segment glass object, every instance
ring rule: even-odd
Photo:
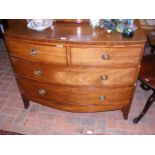
[[[27,19],[27,27],[33,30],[40,31],[42,31],[48,28],[53,24],[53,20],[51,19]]]
[[[104,19],[101,25],[100,24],[100,28],[103,28],[107,33],[111,33],[113,29],[114,31],[116,28],[116,26],[114,22],[110,19]]]
[[[122,24],[126,24],[127,23],[127,19],[113,19],[113,21],[117,24],[115,25]]]
[[[90,26],[93,28],[100,26],[100,19],[90,19]]]
[[[131,30],[136,31],[137,29],[137,27],[134,23],[135,20],[133,19],[128,19],[127,23],[127,27],[133,29]]]
[[[122,35],[124,36],[122,37],[131,38],[134,34],[134,33],[133,29],[127,27],[127,28],[124,29]]]
[[[125,25],[123,24],[118,24],[116,28],[116,31],[120,33],[122,33],[124,31],[125,27]]]

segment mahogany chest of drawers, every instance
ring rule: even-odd
[[[20,25],[18,19],[18,23],[8,29],[5,33],[5,38],[11,62],[23,101],[26,109],[29,105],[29,100],[31,100],[50,107],[73,112],[96,112],[110,110],[121,110],[123,113],[124,119],[127,119],[133,96],[139,71],[141,58],[142,58],[145,42],[145,38],[139,25],[137,23],[138,29],[132,39],[124,39],[118,32],[112,32],[111,34],[107,34],[104,30],[100,29],[92,30],[88,23],[77,24],[69,23],[56,23],[50,28],[42,32],[39,32],[31,30],[26,27],[26,23],[22,22]]]

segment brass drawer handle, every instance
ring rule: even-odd
[[[110,55],[106,53],[104,54],[100,57],[104,60],[109,60],[110,59]]]
[[[42,74],[41,70],[37,69],[34,70],[34,75],[38,76]]]
[[[108,80],[108,76],[106,75],[102,75],[101,78],[101,80]]]
[[[38,52],[36,51],[38,50],[32,49],[30,53],[32,53],[30,54],[34,56],[37,55]]]
[[[39,89],[38,92],[40,95],[45,95],[47,93],[45,89]]]
[[[101,95],[100,97],[99,95],[99,99],[103,101],[104,99],[105,101],[106,97]]]

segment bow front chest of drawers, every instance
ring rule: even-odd
[[[115,32],[108,34],[102,29],[98,29],[92,30],[88,23],[77,24],[73,23],[64,23],[60,22],[54,23],[52,27],[41,32],[34,31],[27,28],[25,22],[18,22],[8,29],[5,33],[5,38],[11,62],[23,101],[26,109],[29,105],[29,100],[31,100],[50,107],[73,112],[95,112],[111,110],[121,110],[123,113],[124,119],[127,119],[136,84],[137,77],[139,72],[140,63],[143,53],[145,41],[142,31],[137,23],[138,28],[132,39],[125,39],[119,33]]]

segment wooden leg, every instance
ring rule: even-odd
[[[155,90],[153,93],[149,98],[146,103],[144,108],[138,117],[136,117],[133,121],[134,123],[138,123],[142,118],[148,110],[152,104],[155,100]]]
[[[123,114],[124,119],[127,120],[128,119],[129,109],[130,111],[130,106],[126,106],[128,107],[125,107],[121,110]]]
[[[151,53],[154,54],[155,48],[155,46],[151,46]]]
[[[29,99],[28,99],[23,95],[21,95],[24,105],[24,108],[27,109],[28,109],[29,105]]]
[[[143,90],[147,91],[151,89],[146,85],[143,83],[141,83],[140,86]]]

